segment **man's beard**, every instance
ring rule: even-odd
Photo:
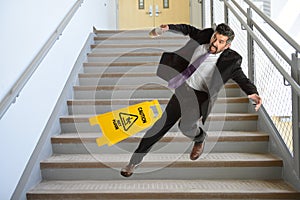
[[[211,53],[217,54],[215,53],[218,53],[218,48],[212,44],[210,44],[209,49],[210,51],[215,50]]]

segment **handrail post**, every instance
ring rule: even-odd
[[[248,76],[251,81],[255,82],[255,78],[254,63],[254,43],[253,39],[248,31],[247,32],[247,41],[248,59]],[[252,14],[251,8],[247,8],[247,24],[253,31]]]
[[[293,89],[292,91],[292,111],[293,137],[293,153],[295,168],[298,178],[300,178],[300,95],[298,95]],[[292,54],[292,69],[291,74],[294,80],[300,85],[300,63],[299,52],[297,52]]]
[[[227,25],[229,23],[229,19],[228,14],[229,16],[228,12],[228,8],[226,4],[224,2],[224,21]],[[226,1],[228,0],[223,0]]]
[[[213,0],[210,0],[210,7],[211,21],[211,27],[214,27],[214,5]]]

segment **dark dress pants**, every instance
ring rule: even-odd
[[[170,99],[162,116],[145,134],[140,143],[138,147],[133,154],[130,161],[131,164],[138,164],[142,161],[144,156],[150,151],[153,145],[157,142],[173,127],[176,122],[180,119],[178,126],[182,133],[196,142],[203,142],[205,138],[206,134],[200,126],[199,128],[199,120],[201,116],[201,112],[200,105],[204,102],[208,100],[208,93],[199,91],[193,89],[187,85],[184,84],[175,90],[175,94]]]

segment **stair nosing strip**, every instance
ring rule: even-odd
[[[140,168],[166,167],[171,168],[181,168],[214,167],[218,168],[221,167],[283,167],[283,161],[277,157],[271,154],[239,153],[211,153],[207,155],[213,157],[207,158],[199,159],[195,161],[191,161],[186,158],[182,160],[178,159],[174,154],[173,157],[166,160],[156,160],[158,161],[151,160],[150,161],[151,157],[147,157],[144,161],[140,166]],[[121,167],[128,162],[126,161],[111,161],[113,154],[99,155],[99,161],[95,156],[97,155],[88,155],[76,154],[72,155],[64,154],[60,154],[68,160],[63,160],[63,158],[56,160],[56,155],[40,163],[41,169],[58,168],[100,168]],[[169,157],[167,156],[171,154],[156,154],[159,156],[161,155]],[[110,160],[105,160],[106,155],[110,157]],[[151,154],[152,158],[156,156],[157,155]],[[217,157],[221,155],[225,155],[225,157]],[[80,158],[74,160],[73,158],[78,157]],[[189,157],[186,153],[184,157]],[[163,159],[159,157],[155,158],[161,159]],[[100,159],[101,156],[104,160]],[[250,154],[252,157],[248,157]],[[232,157],[233,156],[239,156],[237,157]],[[170,160],[173,158],[175,160]],[[61,155],[57,155],[58,157]]]
[[[270,199],[295,199],[300,197],[300,192],[297,191],[284,181],[280,180],[206,180],[157,180],[120,180],[112,181],[108,180],[102,181],[81,180],[73,181],[43,181],[35,188],[28,191],[27,197],[32,198],[36,197],[42,199],[46,196],[50,196],[53,198],[63,197],[65,195],[70,198],[91,198],[122,199],[126,198],[128,199],[145,198],[148,194],[150,198],[162,199],[165,198],[180,199],[193,198],[197,199],[206,198],[222,199],[225,198],[237,198],[244,199],[245,197],[253,199],[265,198]]]
[[[265,141],[265,142],[269,141],[269,135],[260,133],[261,134],[245,135],[229,135],[222,136],[224,135],[216,136],[214,135],[212,136],[208,134],[207,142],[216,142],[214,141],[221,142],[260,142]],[[64,137],[65,134],[61,134],[60,136],[52,137],[51,139],[51,143],[54,144],[59,144],[90,143],[94,143],[95,145],[96,138],[100,137],[101,135],[100,133],[96,133],[91,136],[87,136],[86,137],[84,133],[82,134],[77,134],[77,136],[68,137]],[[188,142],[192,141],[188,138],[183,136],[169,136],[167,135],[160,140],[160,142]],[[123,143],[136,143],[140,141],[142,137],[140,136],[132,136],[118,143],[120,144]]]
[[[73,99],[67,100],[67,105],[71,106],[82,105],[122,105],[126,104],[126,106],[129,102],[129,105],[140,103],[146,101],[150,101],[153,99],[148,99],[144,98],[146,99],[114,99],[110,100],[100,99]],[[216,103],[249,103],[249,101],[248,97],[227,97],[225,98],[218,98],[216,101]],[[160,98],[158,100],[160,104],[166,104],[169,102],[169,98]]]
[[[257,120],[258,118],[258,114],[254,114],[250,113],[251,114],[246,113],[230,114],[226,113],[228,114],[210,114],[212,115],[208,116],[207,121],[250,121]],[[63,123],[89,123],[89,118],[95,115],[70,115],[68,116],[61,116],[60,118],[60,122]]]
[[[154,84],[149,84],[138,87],[135,85],[112,85],[100,86],[94,85],[84,86],[76,85],[72,87],[76,90],[82,91],[99,90],[132,90],[130,89],[139,90],[171,90],[166,86],[168,85]],[[234,84],[226,84],[224,87],[228,89],[232,89],[232,88],[236,89],[240,89],[238,85],[233,83]]]

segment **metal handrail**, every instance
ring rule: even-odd
[[[277,25],[268,17],[258,8],[252,2],[248,0],[244,0],[260,17],[264,20],[274,29],[293,47],[298,52],[300,52],[300,45],[293,39],[284,31]]]
[[[72,7],[52,34],[28,66],[15,83],[10,89],[9,91],[1,101],[0,104],[0,120],[6,112],[13,103],[15,102],[21,91],[30,79],[45,57],[50,50],[58,39],[77,11],[83,2],[85,0],[77,0],[77,1]]]
[[[262,35],[271,45],[280,55],[291,67],[292,63],[292,62],[290,58],[277,46],[273,40],[268,37],[268,36],[260,27],[251,17],[251,22],[255,27]],[[233,0],[232,2],[239,10],[245,17],[248,17],[247,12],[245,12],[241,6],[235,1]]]
[[[259,39],[248,25],[238,14],[233,8],[227,1],[223,1],[226,5],[240,22],[241,22],[244,27],[256,42],[263,51],[266,54],[277,69],[283,76],[291,85],[298,95],[300,96],[300,87],[296,81],[284,70],[278,62],[269,51],[263,44]],[[233,1],[235,0],[231,0]]]

